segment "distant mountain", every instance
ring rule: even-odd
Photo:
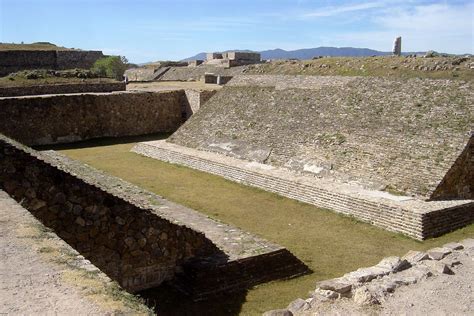
[[[289,51],[281,49],[277,49],[261,51],[260,52],[262,59],[310,59],[317,56],[350,57],[377,56],[390,55],[390,52],[385,52],[364,48],[342,47],[320,47],[316,48],[301,49]],[[196,55],[185,59],[183,61],[195,60],[199,59],[204,61],[206,58],[206,53],[200,53]],[[234,50],[237,51],[250,51],[248,50]]]

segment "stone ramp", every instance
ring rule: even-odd
[[[464,226],[474,221],[474,200],[438,201],[428,202],[410,197],[396,196],[383,191],[368,190],[360,186],[345,184],[298,174],[290,170],[238,159],[210,152],[202,151],[177,145],[162,140],[139,143],[131,151],[148,157],[182,165],[221,176],[227,179],[266,190],[280,195],[341,213],[392,231],[401,233],[420,240],[439,235]]]

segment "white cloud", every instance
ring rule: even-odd
[[[473,19],[474,5],[470,3],[459,5],[444,4],[430,4],[411,7],[394,6],[377,11],[377,15],[372,16],[371,22],[375,25],[368,31],[354,31],[339,33],[329,37],[325,35],[324,42],[328,45],[366,47],[386,51],[390,51],[395,36],[402,36],[402,51],[422,51],[433,50],[451,53],[474,53],[474,34]]]
[[[303,14],[301,17],[305,18],[324,17],[328,17],[338,15],[345,13],[357,11],[361,11],[383,7],[385,5],[385,1],[376,1],[372,2],[368,2],[356,4],[350,4],[338,6],[331,6],[322,8],[318,10]]]

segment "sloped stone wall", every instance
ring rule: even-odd
[[[178,266],[190,259],[220,253],[220,250],[201,233],[179,224],[173,223],[154,214],[149,210],[86,182],[76,175],[71,174],[52,164],[38,153],[6,138],[0,134],[0,188],[18,201],[45,225],[51,228],[63,239],[113,279],[117,280],[127,290],[136,291],[155,286],[173,277]]]
[[[469,139],[469,132],[474,121],[474,90],[470,82],[448,80],[364,78],[358,77],[262,76],[237,75],[196,114],[171,136],[170,141],[180,145],[223,153],[235,157],[288,168],[296,171],[346,182],[357,182],[371,189],[385,190],[399,194],[414,195],[428,199],[465,147]]]
[[[474,199],[474,132],[472,132],[470,140],[461,154],[433,193],[431,198],[435,200],[450,199],[460,198],[469,199]]]

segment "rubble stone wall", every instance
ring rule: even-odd
[[[58,235],[113,279],[117,281],[126,289],[132,292],[156,286],[173,277],[178,266],[190,259],[217,253],[219,250],[203,234],[182,225],[173,223],[156,215],[152,211],[82,180],[79,175],[72,174],[53,164],[40,154],[9,139],[0,134],[0,188],[18,201],[46,226],[53,229]]]
[[[185,97],[183,89],[178,91],[154,92],[121,92],[106,94],[55,95],[0,99],[0,132],[27,145],[39,145],[71,142],[101,137],[115,137],[148,134],[162,132],[173,132],[183,123],[182,112],[182,104]]]

